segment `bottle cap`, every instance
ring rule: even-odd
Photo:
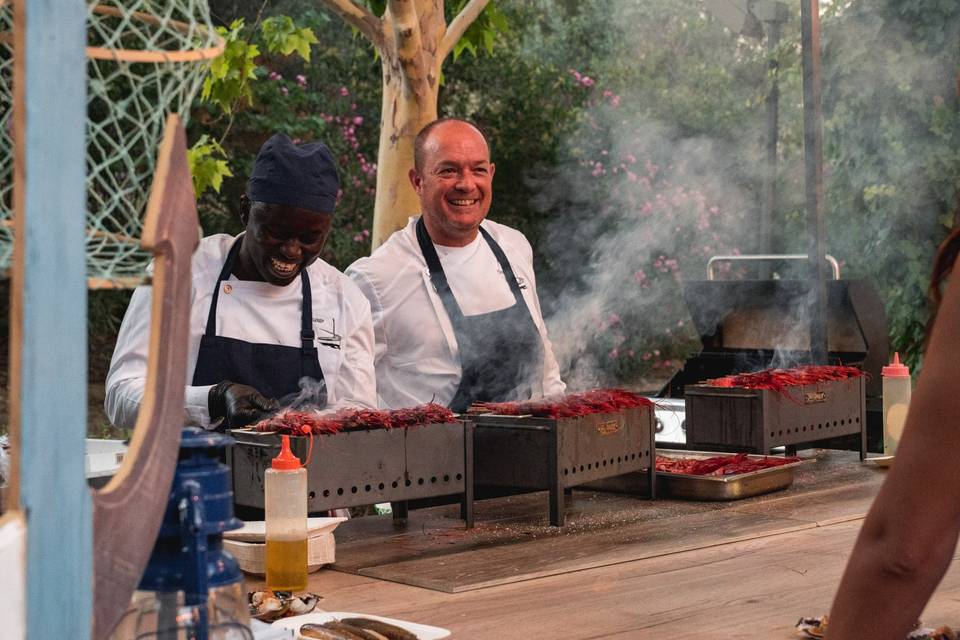
[[[882,376],[887,377],[909,377],[910,375],[909,368],[900,362],[899,353],[895,352],[892,363],[882,368]]]
[[[288,435],[282,435],[281,451],[272,461],[271,468],[279,470],[297,470],[302,466],[298,457],[291,452]]]

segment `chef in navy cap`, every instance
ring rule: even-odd
[[[318,257],[332,228],[339,186],[336,164],[330,150],[320,142],[296,145],[284,134],[275,134],[261,147],[252,170],[246,194],[240,198],[240,218],[246,230],[236,236],[220,234],[203,238],[193,258],[191,324],[185,409],[186,422],[210,428],[244,426],[284,407],[308,404],[322,408],[361,407],[376,408],[376,395],[373,362],[374,337],[369,302],[351,280]],[[150,287],[136,289],[121,327],[106,384],[105,410],[113,425],[132,428],[144,393],[150,320]]]

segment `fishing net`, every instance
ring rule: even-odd
[[[110,0],[88,4],[87,23],[88,94],[87,99],[87,179],[86,248],[88,284],[91,288],[135,287],[142,279],[149,256],[140,250],[139,241],[157,151],[167,113],[176,112],[186,121],[191,102],[202,83],[208,61],[222,52],[223,42],[211,24],[207,0]],[[10,133],[13,70],[12,11],[10,4],[0,0],[0,270],[9,270],[12,248],[12,144]]]

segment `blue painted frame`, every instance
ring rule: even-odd
[[[20,459],[19,501],[27,520],[27,572],[26,589],[28,638],[66,638],[87,640],[91,633],[92,599],[92,502],[85,482],[84,465],[87,402],[86,385],[87,302],[85,248],[86,6],[84,0],[17,0],[17,54],[24,61],[16,80],[23,89],[15,106],[23,117],[23,204],[20,245],[22,270],[14,275],[22,284],[20,341],[21,369],[11,393],[18,394]]]

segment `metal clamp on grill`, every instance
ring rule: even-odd
[[[710,261],[708,280],[684,282],[682,294],[702,344],[700,352],[689,359],[660,392],[665,397],[686,398],[686,447],[749,450],[767,454],[769,447],[784,446],[794,449],[816,441],[818,447],[862,450],[864,438],[869,451],[882,451],[881,367],[887,363],[889,351],[885,311],[873,285],[865,281],[836,279],[826,281],[826,317],[827,360],[814,364],[855,366],[867,374],[861,379],[823,385],[824,401],[807,403],[769,390],[702,387],[702,381],[764,370],[812,364],[810,307],[813,295],[809,280],[780,278],[772,272],[773,279],[715,280],[718,262],[731,262],[738,271],[748,265],[759,264],[769,270],[773,261],[806,261],[806,255],[778,256],[722,256]],[[832,261],[834,276],[839,277],[839,267]]]

